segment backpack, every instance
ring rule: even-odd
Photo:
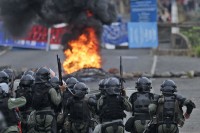
[[[148,107],[151,102],[152,102],[153,96],[151,93],[136,93],[137,97],[137,98],[134,102],[134,112],[139,113],[147,113],[148,114],[149,113],[148,110],[149,112]]]
[[[131,103],[133,107],[132,106],[133,115],[133,117],[135,113],[142,113],[149,114],[149,110],[148,108],[149,104],[153,101],[154,97],[154,94],[146,92],[147,93],[143,92],[143,93],[136,92],[132,94],[129,100]]]
[[[51,87],[50,85],[42,83],[37,83],[39,84],[35,84],[33,87],[33,96],[32,105],[33,109],[38,110],[40,110],[46,107],[51,107],[51,100],[49,95],[49,91]]]
[[[157,119],[157,123],[160,124],[180,124],[180,122],[185,122],[181,119],[183,117],[182,112],[179,106],[180,104],[176,96],[177,95],[172,94],[170,95],[161,95],[158,101],[157,111],[156,113]],[[182,126],[183,123],[181,123]]]
[[[100,114],[100,118],[110,120],[122,119],[127,116],[126,115],[124,112],[125,108],[124,107],[123,98],[121,96],[117,96],[116,95],[112,96],[106,96],[103,100],[103,104],[101,108]]]
[[[86,100],[88,99],[74,99],[73,97],[71,104],[70,103],[70,108],[69,112],[70,114],[69,119],[74,122],[81,122],[88,121],[86,122],[90,121],[91,117],[90,113],[90,109]]]

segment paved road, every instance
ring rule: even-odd
[[[142,50],[138,49],[136,50],[103,50],[101,51],[103,59],[103,67],[106,71],[111,68],[119,68],[119,56],[123,56],[124,71],[131,72],[138,71],[151,73],[153,65],[155,69],[155,72],[172,71],[179,71],[200,70],[200,58],[181,57],[163,56],[156,57],[151,55],[149,49]],[[55,70],[57,69],[56,60],[56,54],[58,54],[63,60],[64,58],[62,51],[53,51],[49,52],[34,50],[12,50],[5,54],[0,57],[0,66],[5,65],[10,65],[17,69],[22,68],[32,68],[44,66],[48,66]],[[178,91],[185,96],[194,100],[197,106],[190,120],[186,121],[185,127],[181,129],[181,133],[200,133],[200,112],[199,108],[200,100],[200,83],[199,85],[200,77],[195,79],[174,79],[177,83],[178,87]],[[160,85],[164,79],[153,79],[153,87],[155,92],[159,94]],[[129,89],[134,89],[134,81],[128,81],[126,85]],[[92,89],[97,89],[97,82],[87,83]],[[131,94],[131,92],[128,93]]]
[[[102,56],[103,67],[106,71],[107,70],[111,68],[118,68],[119,66],[119,56],[123,56],[124,71],[129,72],[146,72],[150,73],[152,70],[153,62],[155,62],[155,72],[159,72],[157,73],[168,71],[175,71],[182,72],[180,71],[199,70],[200,72],[200,58],[181,57],[165,56],[158,56],[156,61],[155,57],[150,54],[150,50],[146,49],[142,50],[140,49],[136,49],[138,50],[101,50]],[[48,66],[55,70],[56,70],[56,54],[60,54],[59,55],[63,61],[64,57],[62,51],[54,51],[48,52],[37,50],[13,50],[1,56],[0,61],[1,62],[0,66],[5,65],[10,65],[15,68],[32,68],[44,66]]]
[[[36,50],[13,50],[1,56],[0,61],[2,66],[3,65],[10,65],[15,68],[19,69],[20,68],[27,68],[25,67],[32,68],[44,66],[48,66],[55,70],[56,70],[56,54],[59,54],[63,61],[64,57],[62,51],[54,51],[48,52]],[[107,70],[111,68],[118,68],[119,66],[119,55],[124,56],[124,68],[127,72],[140,71],[150,72],[151,67],[153,59],[150,55],[150,51],[148,50],[120,50],[122,51],[116,50],[118,51],[110,50],[103,50],[101,51],[103,58],[102,60],[103,64],[103,68]]]

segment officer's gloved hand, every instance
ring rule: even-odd
[[[62,86],[59,86],[60,89],[63,93],[67,87],[66,83],[64,81]]]
[[[190,114],[186,113],[184,115],[185,119],[189,119],[190,118]]]
[[[121,94],[122,92],[122,96],[126,96],[126,92],[125,89],[122,89]]]
[[[126,92],[123,88],[121,92],[122,94],[122,96],[126,96]]]

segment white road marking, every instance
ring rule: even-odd
[[[155,74],[155,71],[157,63],[158,56],[156,54],[154,57],[152,66],[151,71],[151,75]]]
[[[0,56],[5,54],[7,51],[8,50],[2,50],[4,51],[0,52]]]
[[[0,52],[0,56],[5,55],[3,54],[7,53],[7,50],[8,52],[11,48],[10,46],[9,48],[4,50]]]

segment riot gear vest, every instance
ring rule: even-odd
[[[26,88],[22,87],[18,87],[16,91],[16,98],[18,98],[24,96],[25,97],[27,102],[26,103],[26,104],[18,109],[21,111],[26,111],[31,108],[32,104],[32,89],[29,87]]]
[[[62,105],[64,109],[64,113],[65,112],[65,108],[67,105],[69,97],[70,99],[73,95],[67,90],[63,92],[63,98]]]
[[[110,120],[122,119],[127,116],[126,115],[124,112],[124,107],[123,98],[120,96],[114,95],[112,96],[106,96],[103,100],[103,104],[100,111],[100,117],[101,119]]]
[[[69,113],[70,115],[69,117],[70,121],[75,122],[81,122],[90,121],[91,119],[90,110],[86,99],[75,99],[75,97],[70,105]]]
[[[3,114],[4,116],[8,127],[11,126],[19,124],[18,123],[18,122],[15,110],[14,109],[10,110],[8,107],[8,99],[10,98],[3,98],[5,99],[0,99],[0,110]]]
[[[152,100],[153,96],[151,93],[136,93],[136,97],[137,97],[134,102],[133,105],[134,105],[133,108],[135,113],[149,113],[149,111],[148,107]]]
[[[51,85],[50,85],[47,83],[36,83],[35,85],[34,83],[33,90],[33,96],[32,103],[32,107],[37,110],[42,110],[44,108],[48,107],[52,107],[52,103],[50,98],[49,91],[51,89]]]
[[[179,101],[177,99],[176,95],[172,94],[166,94],[168,95],[163,95],[159,98],[158,102],[157,113],[156,112],[157,116],[158,123],[163,124],[163,123],[166,124],[178,124],[180,116],[179,118],[180,113],[182,116],[182,112],[179,106]]]
[[[130,98],[130,101],[132,105],[132,110],[133,114],[131,115],[133,115],[135,120],[141,120],[143,125],[144,123],[145,125],[145,120],[150,120],[149,109],[148,107],[151,102],[152,104],[152,102],[154,99],[154,94],[147,92],[136,92],[132,94]]]

